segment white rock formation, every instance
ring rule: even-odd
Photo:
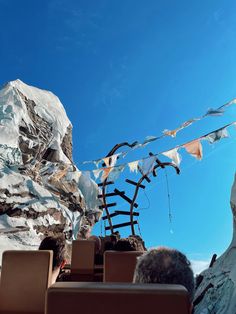
[[[99,219],[102,213],[97,199],[98,187],[89,177],[85,176],[77,169],[72,160],[72,126],[61,103],[57,97],[50,92],[26,85],[21,80],[16,80],[5,85],[0,91],[0,252],[7,248],[25,248],[38,245],[43,235],[64,233],[68,239],[76,238],[78,234],[83,236]],[[8,233],[16,226],[25,227],[26,231],[14,233]]]
[[[231,194],[231,198],[230,202],[232,210],[233,216],[233,239],[225,253],[218,258],[215,262],[212,267],[208,269],[201,273],[202,279],[200,284],[197,289],[195,296],[195,300],[198,303],[195,307],[194,314],[236,314],[236,174],[234,182],[232,187]]]

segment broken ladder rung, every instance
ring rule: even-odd
[[[116,210],[115,212],[109,215],[110,217],[110,218],[120,215],[124,215],[131,216],[129,211],[122,211]],[[139,216],[139,213],[137,212],[133,212],[132,216]],[[102,220],[104,220],[108,219],[107,215],[103,217],[102,216]]]
[[[109,215],[110,217],[111,218],[116,216],[120,214],[117,213],[115,212]],[[102,220],[104,220],[108,219],[108,216],[104,216],[103,218],[102,216]]]
[[[114,192],[112,193],[108,193],[104,195],[106,197],[110,197],[115,196],[119,195],[117,196],[121,195]],[[99,199],[104,197],[103,196],[102,194],[98,195],[98,197]],[[124,191],[120,191],[120,193],[124,194],[125,192]]]
[[[140,166],[138,166],[138,169],[139,171],[142,175],[145,180],[149,183],[151,182],[150,178],[145,174],[143,172]]]
[[[115,183],[112,181],[106,181],[108,182],[99,183],[98,186],[101,187],[104,185],[107,186],[105,185],[110,185]]]
[[[128,226],[137,224],[139,222],[135,221],[134,220],[133,224],[130,222],[123,223],[115,225],[112,226],[114,227],[111,227],[114,229],[120,228]],[[111,228],[109,225],[108,227],[105,227],[105,230],[110,230]]]
[[[105,204],[107,205],[104,204],[99,206],[99,210],[100,209],[108,207],[112,207],[117,205],[117,203],[113,202],[115,203]]]
[[[130,184],[137,186],[138,184],[138,183],[129,179],[126,179],[125,181]],[[145,186],[141,184],[138,186],[143,189],[145,189]]]
[[[116,210],[115,213],[118,213],[120,215],[126,215],[131,216],[130,211],[124,211]],[[132,216],[139,216],[139,213],[138,212],[134,212],[133,211]]]
[[[116,193],[130,204],[132,204],[133,201],[123,193],[120,193],[122,192],[117,189],[114,189],[114,193],[115,191]],[[134,207],[137,208],[138,206],[138,204],[136,203],[134,203]]]

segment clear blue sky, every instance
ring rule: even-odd
[[[236,70],[236,3],[232,0],[185,1],[97,0],[43,0],[39,1],[25,0],[0,0],[0,84],[19,78],[27,84],[50,90],[60,98],[73,125],[74,159],[78,166],[84,160],[96,159],[105,155],[114,144],[124,141],[142,140],[148,135],[160,135],[163,129],[173,129],[189,118],[201,116],[210,107],[217,107],[236,96],[235,74]],[[230,128],[231,138],[214,145],[203,144],[204,154],[203,160],[199,162],[182,152],[181,176],[176,176],[173,171],[168,171],[173,221],[171,227],[168,220],[168,207],[165,178],[162,173],[146,189],[147,198],[142,192],[139,199],[140,208],[150,207],[140,211],[140,226],[142,234],[148,246],[167,245],[183,250],[192,259],[208,259],[214,253],[222,253],[230,242],[232,233],[232,220],[229,202],[230,191],[235,170],[236,130]],[[235,109],[231,108],[223,117],[209,117],[179,133],[176,139],[167,138],[156,142],[130,156],[129,159],[146,156],[149,151],[156,153],[197,137],[236,119]],[[100,233],[100,224],[94,230]],[[129,173],[125,172],[123,177],[129,177]]]

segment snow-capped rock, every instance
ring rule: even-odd
[[[200,282],[195,295],[195,302],[197,302],[194,313],[197,314],[212,314],[210,313],[219,314],[236,314],[236,266],[235,268],[236,260],[236,174],[234,182],[232,187],[230,203],[233,215],[233,237],[231,242],[228,248],[215,262],[212,267],[202,272],[199,278]]]
[[[88,230],[97,222],[102,213],[97,199],[98,187],[90,178],[84,175],[77,169],[72,160],[72,126],[60,101],[55,95],[50,92],[26,85],[26,84],[19,80],[7,83],[0,91],[0,238],[0,248],[4,240],[4,250],[8,242],[9,249],[22,245],[26,247],[38,245],[43,235],[63,233],[70,239],[85,235]],[[27,227],[20,232],[8,234],[6,230],[15,226]]]

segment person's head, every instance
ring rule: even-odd
[[[63,268],[63,267],[65,264],[65,238],[62,236],[53,237],[51,236],[46,236],[42,241],[39,247],[39,250],[52,250],[53,252],[53,261],[52,270],[55,271],[55,270]]]
[[[134,283],[149,283],[172,284],[176,284],[183,285],[188,291],[192,302],[194,293],[194,277],[190,262],[185,255],[177,250],[163,247],[151,250],[139,257],[137,263],[134,275]]]
[[[123,238],[119,239],[114,247],[114,250],[121,251],[138,251],[138,246],[137,239],[130,237],[128,238]]]
[[[134,243],[132,243],[126,238],[123,238],[119,239],[114,247],[114,250],[121,251],[134,251],[136,250],[134,246],[132,244]]]
[[[127,238],[129,239],[133,239],[133,240],[136,244],[136,251],[140,251],[142,252],[147,251],[146,246],[145,248],[145,244],[142,238],[138,235],[131,235]]]

